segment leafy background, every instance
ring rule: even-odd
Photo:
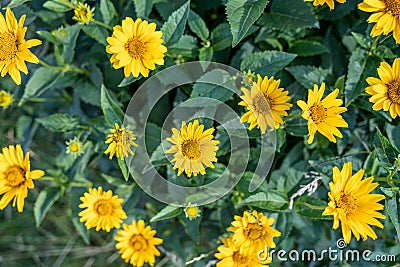
[[[279,249],[314,249],[320,251],[329,247],[336,248],[336,242],[341,236],[340,230],[332,231],[332,221],[314,207],[327,205],[327,193],[333,167],[352,160],[354,169],[364,168],[367,174],[380,178],[377,192],[386,194],[385,229],[376,229],[379,238],[375,241],[352,241],[348,248],[400,256],[399,191],[399,183],[387,184],[385,176],[394,171],[394,179],[400,179],[393,167],[400,150],[399,121],[391,119],[388,113],[373,111],[364,90],[367,76],[377,76],[377,68],[382,60],[391,62],[400,51],[391,36],[372,39],[369,35],[372,26],[365,23],[369,14],[357,10],[358,0],[349,0],[330,11],[327,6],[315,7],[300,0],[238,0],[220,1],[114,0],[85,1],[95,8],[95,19],[100,22],[81,25],[72,20],[73,10],[63,0],[1,1],[1,7],[11,6],[17,17],[27,13],[27,39],[40,38],[44,44],[31,50],[42,60],[43,64],[29,65],[29,75],[23,77],[22,86],[16,86],[9,77],[0,78],[0,86],[14,95],[13,105],[0,110],[0,143],[2,147],[20,142],[25,150],[30,149],[33,167],[46,170],[46,176],[36,182],[34,190],[30,190],[23,214],[9,207],[0,213],[0,266],[125,266],[115,248],[114,233],[87,231],[77,217],[79,198],[88,187],[101,185],[124,198],[124,207],[129,220],[143,218],[157,230],[157,236],[164,240],[157,266],[182,266],[187,261],[192,266],[204,266],[213,264],[213,255],[233,217],[249,209],[256,209],[276,218],[275,226],[283,235],[275,241]],[[156,23],[163,33],[163,39],[168,49],[164,65],[151,73],[183,62],[201,60],[219,62],[244,71],[250,70],[261,75],[274,75],[289,92],[293,106],[284,126],[277,131],[277,150],[272,168],[267,180],[255,193],[248,193],[247,186],[257,160],[258,134],[251,133],[253,147],[247,173],[231,193],[214,203],[203,208],[201,217],[193,221],[187,220],[181,208],[167,207],[148,196],[128,176],[122,162],[111,161],[102,152],[107,148],[103,141],[114,122],[122,120],[124,111],[131,97],[146,78],[124,78],[122,70],[113,70],[105,51],[106,37],[111,35],[111,27],[120,23],[126,16],[143,18]],[[162,174],[174,183],[195,185],[216,179],[229,159],[229,140],[223,131],[217,130],[216,138],[221,141],[216,169],[208,171],[204,179],[190,179],[178,178],[163,154],[160,144],[161,126],[168,110],[187,99],[202,96],[210,96],[226,102],[240,114],[244,111],[237,106],[238,96],[213,93],[199,83],[196,90],[190,86],[180,87],[159,102],[150,117],[146,139],[147,150]],[[343,116],[350,126],[342,131],[344,137],[334,144],[319,135],[311,146],[304,141],[307,133],[306,121],[296,116],[300,111],[295,102],[306,97],[307,89],[324,81],[330,90],[338,88],[348,110]],[[280,262],[275,259],[272,266],[318,266],[357,265],[367,266],[392,265],[396,263],[356,262]],[[311,171],[322,177],[322,183],[313,195],[295,198],[293,209],[289,209],[289,198],[302,187],[313,180]],[[65,153],[65,142],[76,135],[85,141],[84,154],[77,159]]]

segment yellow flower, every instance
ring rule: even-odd
[[[11,145],[7,148],[3,148],[0,154],[0,195],[3,195],[0,201],[0,210],[3,210],[7,206],[9,202],[13,201],[13,206],[17,205],[18,212],[23,212],[24,200],[28,194],[28,188],[34,188],[33,180],[43,177],[44,173],[42,170],[35,170],[31,171],[30,167],[29,152],[24,155],[21,147],[19,144],[15,146]]]
[[[17,85],[21,85],[21,76],[20,71],[27,74],[28,70],[25,61],[38,64],[39,59],[28,49],[41,44],[42,42],[36,39],[26,40],[24,39],[27,28],[23,26],[26,15],[22,15],[18,23],[11,9],[7,7],[6,14],[6,19],[0,12],[0,65],[1,77],[4,77],[8,73]]]
[[[0,93],[0,106],[4,106],[2,107],[9,106],[12,102],[12,95],[3,90],[1,90]]]
[[[375,37],[382,34],[386,35],[393,31],[393,37],[398,45],[400,42],[400,0],[365,0],[357,6],[359,9],[366,12],[371,12],[374,14],[371,14],[367,21],[370,23],[376,22],[371,31],[371,36]]]
[[[302,117],[308,121],[308,128],[309,134],[308,143],[310,144],[313,142],[315,133],[318,131],[332,142],[336,143],[335,135],[342,139],[342,135],[336,127],[348,127],[348,125],[340,114],[348,109],[344,107],[340,107],[344,102],[340,99],[336,99],[336,98],[340,90],[336,89],[325,97],[325,99],[321,100],[325,90],[325,83],[322,83],[321,88],[318,90],[318,85],[314,84],[314,90],[308,89],[308,98],[307,103],[301,100],[297,101],[297,105],[303,110]]]
[[[113,195],[111,190],[104,192],[101,186],[97,188],[89,188],[89,192],[85,192],[83,197],[80,198],[82,203],[78,206],[85,209],[79,213],[80,218],[80,222],[84,222],[87,229],[95,227],[98,232],[100,229],[105,230],[108,232],[113,228],[119,228],[121,223],[122,223],[122,219],[128,218],[121,205],[124,199],[118,198],[118,195]]]
[[[277,237],[282,234],[271,226],[274,222],[274,218],[268,218],[261,213],[254,210],[252,213],[245,211],[243,217],[237,216],[234,217],[235,221],[231,222],[232,226],[228,230],[232,232],[232,237],[235,247],[240,247],[239,251],[241,255],[247,256],[251,256],[257,255],[258,252],[265,249],[266,247],[271,248],[275,248],[275,244],[273,241],[273,237]]]
[[[284,91],[284,88],[279,88],[280,80],[274,80],[274,77],[269,78],[265,76],[263,80],[260,75],[257,75],[258,81],[253,83],[250,91],[245,88],[240,89],[245,93],[241,98],[243,101],[239,102],[239,105],[245,106],[248,111],[241,117],[241,122],[246,122],[250,123],[249,130],[251,130],[256,126],[261,129],[262,134],[265,134],[267,129],[267,125],[278,129],[283,122],[281,116],[286,116],[288,115],[286,111],[293,105],[287,102],[289,101],[288,91]]]
[[[201,211],[198,207],[197,205],[189,203],[184,210],[186,218],[189,218],[189,220],[193,220],[201,216]]]
[[[392,68],[387,62],[382,62],[378,70],[378,74],[380,79],[373,77],[368,77],[367,82],[370,86],[366,88],[366,92],[370,95],[372,95],[369,100],[372,103],[374,103],[373,110],[380,110],[389,111],[391,116],[393,119],[400,115],[400,58],[396,58],[393,63]]]
[[[180,131],[174,127],[172,130],[172,137],[165,139],[174,144],[171,148],[166,151],[166,153],[175,153],[172,162],[175,162],[174,169],[178,169],[178,176],[184,171],[189,178],[192,174],[196,177],[199,173],[203,175],[206,174],[205,167],[215,168],[212,162],[217,162],[216,153],[219,142],[218,140],[213,140],[214,136],[212,134],[215,129],[211,128],[204,131],[204,125],[200,125],[197,119],[187,125],[185,121],[182,121],[182,125]]]
[[[150,226],[145,226],[144,220],[140,220],[137,222],[133,221],[131,225],[123,224],[123,229],[118,230],[118,235],[114,238],[117,242],[116,247],[124,260],[134,266],[138,267],[142,267],[147,262],[150,266],[154,266],[155,260],[155,256],[159,256],[160,253],[156,247],[156,245],[160,245],[163,241],[162,239],[154,237],[156,233],[156,230],[152,230]]]
[[[313,4],[314,6],[323,5],[326,3],[329,7],[331,11],[332,10],[334,9],[334,5],[335,1],[333,0],[303,0],[306,2],[313,2]],[[344,3],[347,1],[345,0],[335,0],[340,3]]]
[[[94,12],[95,8],[90,8],[90,7],[87,3],[83,4],[80,2],[79,2],[77,7],[74,10],[74,15],[73,19],[77,21],[82,24],[89,24],[91,20],[92,21],[94,14]]]
[[[380,194],[370,194],[379,184],[373,182],[374,177],[370,177],[363,180],[364,170],[359,170],[356,174],[352,175],[352,162],[347,162],[341,171],[336,167],[333,168],[333,182],[329,182],[330,190],[328,194],[330,201],[327,206],[322,215],[334,215],[333,229],[338,229],[340,220],[342,227],[342,231],[343,237],[346,243],[350,243],[352,232],[358,241],[361,236],[365,240],[369,235],[372,239],[376,239],[377,237],[374,231],[369,225],[377,226],[383,229],[383,225],[376,218],[384,219],[387,217],[376,211],[383,210],[384,206],[376,203],[386,198]]]
[[[106,48],[107,53],[112,54],[110,61],[115,69],[118,69],[124,67],[124,73],[127,78],[132,73],[134,77],[138,77],[140,72],[145,77],[149,75],[149,70],[154,70],[156,65],[164,65],[164,55],[167,51],[166,47],[162,45],[163,40],[161,39],[162,35],[162,31],[156,31],[156,24],[143,20],[139,18],[134,21],[129,17],[128,17],[122,21],[122,26],[118,25],[114,27],[112,36],[106,39],[109,44]]]
[[[271,263],[271,258],[267,256],[266,260],[262,260],[257,257],[261,256],[264,252],[259,254],[259,251],[252,255],[246,256],[239,253],[239,248],[235,246],[231,235],[229,238],[221,238],[223,245],[219,246],[218,251],[215,255],[215,258],[219,259],[220,261],[216,263],[216,267],[259,267],[268,266],[269,263]]]
[[[134,153],[131,149],[131,145],[136,146],[138,145],[132,141],[136,139],[134,134],[129,130],[123,127],[119,127],[119,125],[115,122],[114,128],[110,129],[111,134],[107,136],[106,144],[110,144],[107,149],[104,153],[106,154],[110,153],[109,159],[111,160],[115,153],[121,160],[128,156],[128,153],[134,155]]]
[[[83,152],[82,147],[83,145],[76,136],[72,139],[71,139],[68,141],[66,143],[67,146],[66,151],[67,154],[71,154],[77,157],[81,155]]]

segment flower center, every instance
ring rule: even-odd
[[[254,97],[253,102],[254,109],[256,113],[260,113],[263,114],[267,113],[272,106],[273,102],[273,100],[268,97],[264,96],[263,94],[259,93]],[[267,102],[269,106],[267,106],[265,105],[265,101]]]
[[[198,213],[198,208],[193,206],[192,207],[188,207],[186,210],[187,215],[190,217],[196,217]]]
[[[400,16],[400,1],[398,0],[383,0],[383,2],[385,2],[386,7],[384,12],[392,14],[394,16]]]
[[[324,121],[327,116],[327,109],[320,104],[316,104],[318,103],[315,104],[309,108],[310,115],[314,123],[318,124]]]
[[[95,210],[99,216],[104,216],[108,215],[112,213],[112,205],[108,202],[110,201],[104,200],[99,200],[95,202],[94,207]]]
[[[394,103],[399,104],[400,104],[400,81],[394,80],[396,81],[392,81],[390,84],[386,84],[387,88],[388,88],[387,93],[388,98]]]
[[[198,141],[191,139],[187,140],[185,140],[181,145],[181,151],[184,157],[190,160],[196,160],[200,158],[201,154],[199,143]]]
[[[19,166],[15,165],[7,168],[4,174],[9,186],[13,187],[17,187],[24,183],[25,181],[25,171]]]
[[[249,239],[255,240],[259,238],[264,235],[264,230],[262,226],[257,223],[250,223],[252,224],[248,224],[248,227],[244,229],[244,235]]]
[[[73,144],[70,144],[69,150],[74,153],[76,153],[80,151],[80,145],[76,143],[71,143]]]
[[[346,214],[348,214],[352,212],[356,209],[357,205],[357,203],[356,198],[355,198],[351,195],[345,194],[344,192],[340,192],[339,195],[338,199],[336,202],[336,206],[337,208],[341,208]]]
[[[18,50],[17,43],[17,38],[12,34],[8,32],[5,32],[0,34],[0,61],[7,61],[15,57]]]
[[[234,252],[232,256],[233,260],[236,265],[234,266],[249,266],[247,265],[248,263],[248,259],[247,257],[240,254],[239,251],[235,251],[237,252]]]
[[[130,239],[130,244],[132,248],[136,251],[144,251],[147,249],[148,245],[148,243],[146,239],[140,234],[134,234]]]
[[[126,42],[125,47],[129,54],[131,56],[135,59],[143,58],[142,57],[145,52],[146,52],[145,45],[145,44],[136,37],[132,37],[134,38],[129,39],[127,43]]]

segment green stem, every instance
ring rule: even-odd
[[[113,30],[112,27],[100,21],[93,19],[92,22],[107,29],[111,31]]]
[[[303,205],[312,209],[317,210],[323,210],[327,207],[325,206],[318,206],[314,205],[304,202],[297,202],[296,205]]]
[[[65,5],[73,9],[74,9],[78,6],[73,5],[73,4],[66,0],[58,0],[61,2]]]
[[[64,70],[64,67],[58,66],[54,66],[50,65],[43,61],[39,59],[39,63],[43,66],[47,68],[58,70],[62,70],[60,71]]]
[[[34,102],[42,103],[43,102],[61,102],[65,100],[62,98],[30,98],[29,101]]]
[[[395,179],[389,178],[390,174],[388,177],[374,177],[374,180],[378,181],[387,182],[392,185],[394,186],[391,187],[395,187],[394,184],[393,183],[400,183],[400,180],[399,179]],[[390,181],[391,183],[389,183],[388,179],[390,179]]]
[[[294,114],[284,117],[284,121],[285,121],[296,118],[300,118],[302,115],[302,113],[297,113],[299,114]]]
[[[78,68],[67,64],[63,66],[54,66],[50,65],[45,62],[41,60],[39,60],[39,63],[43,66],[47,68],[48,68],[61,71],[64,72],[73,72],[85,75],[86,76],[90,76],[90,74],[87,70]]]
[[[372,53],[376,48],[379,43],[380,36],[378,36],[374,41],[370,48],[370,51],[368,52]]]

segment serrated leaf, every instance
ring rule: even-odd
[[[19,6],[26,2],[30,2],[32,0],[14,0],[10,2],[7,7],[11,8],[11,9]]]
[[[154,216],[150,219],[150,222],[153,222],[168,219],[175,217],[182,213],[182,208],[177,206],[172,205],[168,205],[159,212]]]
[[[239,202],[240,207],[244,206],[245,205],[254,206],[263,209],[274,211],[279,211],[286,210],[288,206],[288,199],[286,194],[285,193],[274,190],[270,190],[267,192],[260,192],[245,199],[240,203]]]
[[[72,7],[66,4],[61,1],[53,0],[49,1],[46,1],[43,5],[44,8],[57,12],[61,12],[63,13],[73,9]]]
[[[36,225],[36,227],[39,227],[45,216],[50,209],[53,205],[60,197],[61,196],[60,191],[58,188],[48,187],[46,188],[40,192],[35,202],[34,209],[34,214]]]
[[[210,38],[212,47],[213,47],[214,51],[217,51],[222,50],[231,46],[232,40],[232,35],[230,31],[230,25],[226,23],[222,23],[212,30]]]
[[[97,25],[84,25],[82,28],[83,32],[101,44],[105,46],[107,45],[106,38],[108,37],[108,33],[107,32],[104,28],[102,28]]]
[[[291,44],[288,52],[296,54],[299,56],[305,57],[318,55],[324,53],[329,52],[328,48],[322,44],[318,42],[309,40],[297,40],[299,41],[295,41]]]
[[[55,85],[62,75],[60,70],[51,69],[44,67],[39,67],[32,76],[27,83],[25,88],[24,93],[19,103],[19,107],[20,106],[27,102],[30,98],[37,97],[44,93],[48,89]]]
[[[136,16],[139,18],[147,18],[149,15],[152,9],[153,5],[153,0],[132,0],[134,4],[135,8]]]
[[[361,48],[357,48],[352,54],[349,61],[347,77],[345,84],[345,102],[347,107],[361,92],[357,86],[360,80],[362,74],[364,70],[367,59],[365,50]]]
[[[113,23],[114,18],[118,17],[118,13],[117,13],[112,1],[108,0],[101,0],[100,3],[100,11],[102,15],[103,19],[103,22],[107,25],[111,25],[111,26],[113,25],[112,21]]]
[[[75,52],[76,42],[77,39],[82,26],[79,24],[75,24],[75,25],[68,27],[64,28],[66,32],[66,34],[63,39],[61,39],[63,45],[63,49],[62,56],[64,63],[68,64],[73,62]]]
[[[212,61],[213,56],[214,52],[213,47],[204,47],[199,50],[199,60],[202,61]]]
[[[370,47],[371,43],[366,37],[365,35],[359,33],[353,32],[351,32],[352,35],[355,40],[361,47],[365,48],[365,49]]]
[[[183,35],[179,40],[179,41],[172,45],[168,47],[168,52],[172,54],[172,55],[176,55],[185,57],[194,58],[196,57],[198,52],[197,41],[195,37],[188,35]]]
[[[206,41],[208,38],[210,34],[208,29],[204,21],[198,14],[191,10],[189,12],[189,17],[188,22],[190,30],[196,34],[202,41]]]
[[[102,84],[101,91],[101,107],[105,116],[105,118],[110,127],[114,127],[114,123],[118,123],[121,127],[123,116],[124,118],[124,113],[115,101],[113,100],[108,92],[107,88],[103,85]]]
[[[129,173],[128,168],[124,159],[122,159],[119,157],[117,157],[119,168],[120,166],[121,173],[122,173],[125,180],[126,181],[128,181],[129,177]]]
[[[397,237],[400,238],[400,226],[398,210],[397,198],[397,194],[395,194],[394,197],[386,197],[385,200],[385,207],[386,213],[390,219],[394,226],[397,234]]]
[[[163,36],[162,36],[164,43],[168,46],[173,44],[177,42],[183,34],[188,17],[189,13],[189,9],[190,1],[188,1],[178,9],[171,14],[168,19],[164,24],[161,29]]]
[[[80,117],[76,115],[66,114],[54,114],[47,117],[39,118],[36,119],[37,123],[38,122],[48,129],[52,130],[53,131],[70,131],[76,129],[78,125],[79,127],[80,121]]]
[[[312,66],[303,66],[299,65],[299,66],[288,67],[284,69],[286,70],[295,77],[296,80],[307,89],[312,89],[314,84],[318,84],[318,85],[325,81],[326,78],[329,74],[329,70],[327,70],[319,68]]]
[[[240,66],[241,71],[246,71],[250,70],[262,76],[272,76],[289,64],[295,59],[297,55],[289,53],[277,51],[266,51],[262,52],[257,52],[250,55],[244,58]]]
[[[266,26],[279,29],[283,31],[294,29],[305,28],[319,28],[319,23],[312,11],[311,7],[306,3],[302,0],[274,0],[271,5],[271,10],[260,18],[260,23]]]
[[[132,73],[129,77],[124,77],[123,79],[118,86],[118,87],[122,87],[127,86],[138,80],[142,78],[142,76],[140,75],[137,77],[133,77]]]
[[[293,206],[295,211],[302,216],[305,217],[312,219],[325,220],[331,220],[332,218],[328,216],[322,216],[323,209],[321,209],[321,205],[323,207],[327,206],[326,202],[318,198],[310,196],[300,196],[294,201],[294,205]]]
[[[386,137],[385,138],[377,127],[376,129],[377,133],[376,133],[374,141],[374,147],[375,147],[378,159],[382,162],[384,162],[389,166],[393,164],[399,154],[399,151],[393,146],[392,145]]]
[[[250,28],[256,20],[260,17],[269,1],[269,0],[248,1],[238,0],[228,0],[226,7],[227,18],[230,25],[231,32],[233,37],[232,42],[233,47],[237,45],[246,35]]]

